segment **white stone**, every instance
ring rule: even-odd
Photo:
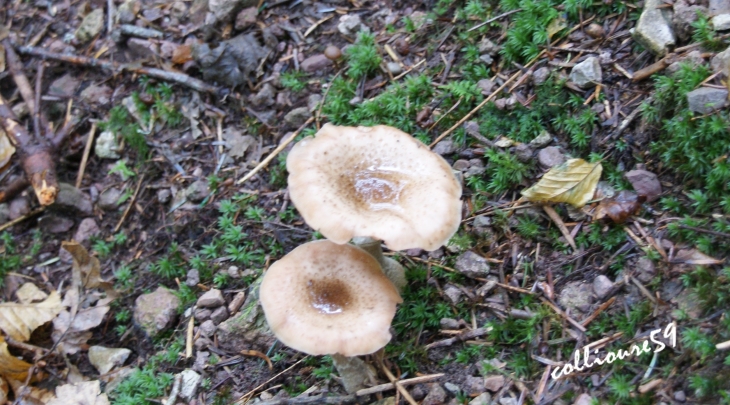
[[[722,14],[716,16],[712,18],[712,22],[713,26],[716,31],[723,31],[730,30],[730,14]]]
[[[189,403],[194,397],[198,388],[202,378],[199,374],[189,368],[180,373],[181,377],[181,386],[179,394],[179,397]]]
[[[98,157],[104,159],[117,159],[121,156],[117,153],[119,146],[114,133],[110,131],[104,131],[96,138],[95,152]]]
[[[575,65],[572,70],[570,76],[570,80],[580,87],[591,87],[598,83],[600,83],[602,79],[602,72],[598,57],[590,57],[582,62]]]
[[[110,348],[99,346],[90,346],[88,352],[89,362],[98,370],[101,375],[107,374],[111,369],[118,365],[122,365],[131,354],[131,350],[124,348]]]

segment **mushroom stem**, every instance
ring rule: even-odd
[[[353,243],[360,248],[364,250],[376,259],[381,266],[384,273],[399,291],[400,293],[406,284],[406,280],[404,268],[396,261],[390,258],[384,257],[381,245],[381,241],[370,237],[353,237]]]
[[[375,381],[375,372],[371,366],[358,357],[347,357],[338,353],[331,355],[335,367],[342,380],[342,383],[346,391],[350,394],[354,393],[359,390],[366,387],[370,383]]]

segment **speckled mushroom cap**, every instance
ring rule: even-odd
[[[377,261],[365,251],[352,245],[338,245],[325,239],[301,245],[272,265],[265,274],[260,289],[260,300],[269,326],[280,341],[295,349],[312,355],[341,354],[348,357],[373,353],[387,344],[391,338],[389,328],[395,313],[396,304],[403,302],[394,286],[383,273]]]
[[[316,134],[297,143],[289,154],[287,160],[289,192],[292,201],[307,223],[334,243],[345,244],[354,236],[370,237],[384,241],[388,248],[395,250],[418,248],[434,250],[445,244],[458,228],[461,218],[461,187],[445,160],[407,133],[388,126],[362,127],[343,127],[326,124]]]

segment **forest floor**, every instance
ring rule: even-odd
[[[729,1],[506,0],[496,1],[222,0],[34,1],[8,0],[0,8],[0,123],[0,221],[0,276],[3,280],[0,310],[0,403],[39,404],[419,403],[424,404],[730,404],[730,176],[729,73]],[[305,224],[287,193],[286,155],[296,140],[315,134],[324,123],[355,126],[391,125],[413,135],[444,158],[463,183],[463,221],[447,245],[432,252],[417,249],[385,253],[405,266],[408,283],[392,324],[392,340],[381,352],[362,357],[376,372],[370,387],[348,395],[330,356],[309,356],[280,344],[267,327],[258,300],[258,283],[269,266],[299,245],[323,237]],[[569,158],[603,170],[586,206],[530,202],[519,194]],[[54,204],[42,205],[33,190],[60,184]],[[596,364],[611,354],[648,344],[646,353]],[[590,344],[592,366],[573,361]],[[26,173],[32,170],[49,181],[27,183]],[[609,218],[595,218],[598,206],[609,210]]]

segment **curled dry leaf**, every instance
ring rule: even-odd
[[[54,319],[63,308],[61,304],[60,296],[53,290],[46,300],[38,303],[25,304],[11,303],[6,303],[0,304],[0,328],[9,336],[15,340],[23,342],[28,340],[32,332],[38,327]]]
[[[79,310],[74,317],[69,311],[64,310],[53,321],[54,328],[52,335],[54,342],[58,342],[57,348],[61,353],[68,354],[73,354],[82,349],[86,349],[86,343],[93,335],[89,330],[100,325],[104,319],[105,315],[110,309],[108,303],[99,302],[96,306]]]
[[[56,398],[49,401],[45,405],[109,405],[110,403],[106,394],[101,392],[100,383],[97,379],[96,381],[83,382],[56,387]]]
[[[7,344],[2,336],[0,336],[0,375],[8,378],[9,379],[20,380],[24,381],[27,377],[27,373],[31,366],[32,365],[10,354],[7,347]]]
[[[555,203],[564,202],[579,208],[584,206],[592,197],[594,193],[602,172],[602,165],[598,163],[589,163],[582,159],[570,159],[564,163],[552,168],[533,186],[521,192],[530,202],[545,203]]]
[[[671,261],[671,263],[676,264],[704,265],[715,265],[722,264],[723,261],[713,258],[701,252],[696,249],[681,249],[677,253]]]
[[[0,169],[4,167],[8,163],[15,152],[15,149],[6,133],[0,128]]]
[[[623,223],[631,216],[637,213],[641,207],[642,203],[646,200],[646,196],[641,196],[629,191],[622,191],[613,197],[603,199],[596,208],[594,212],[594,220],[599,220],[608,218],[615,223]]]
[[[64,241],[61,246],[73,256],[73,265],[72,269],[73,275],[73,284],[80,283],[79,287],[87,288],[100,288],[104,290],[108,298],[114,299],[120,295],[113,289],[113,283],[103,280],[100,275],[100,263],[98,259],[89,255],[87,250],[83,246],[76,242],[68,242]]]

